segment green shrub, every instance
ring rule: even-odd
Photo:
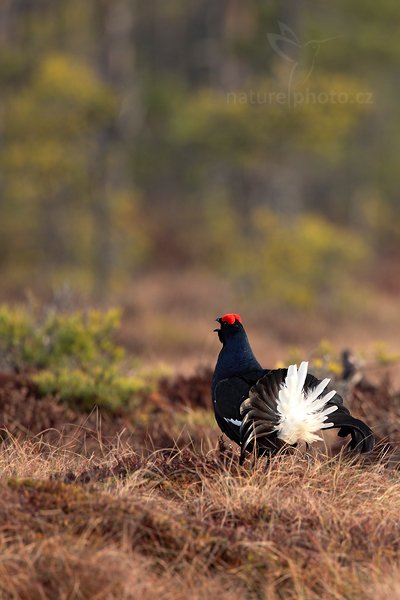
[[[120,312],[114,309],[104,312],[92,310],[67,314],[50,311],[44,314],[20,308],[10,307],[3,305],[0,309],[0,366],[17,372],[28,371],[38,386],[42,394],[50,393],[59,395],[61,399],[80,404],[84,408],[89,410],[96,404],[112,408],[128,404],[139,393],[150,388],[150,377],[135,375],[126,372],[123,349],[114,342],[113,337],[120,325]]]
[[[103,313],[96,310],[66,314],[56,312],[51,310],[42,315],[37,311],[3,305],[0,309],[0,353],[1,361],[16,371],[27,369],[39,369],[64,365],[66,360],[78,366],[84,367],[91,363],[102,364],[121,360],[124,354],[123,349],[115,344],[112,340],[113,335],[119,327],[120,319],[119,310],[113,309]]]
[[[33,377],[42,394],[56,394],[63,400],[73,400],[85,409],[91,409],[95,404],[111,409],[117,409],[130,404],[141,392],[152,390],[152,385],[139,376],[122,375],[115,367],[104,368],[95,367],[87,371],[63,367],[53,370],[46,369],[37,373]]]

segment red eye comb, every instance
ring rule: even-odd
[[[241,323],[241,316],[235,313],[228,313],[230,314],[225,314],[221,319],[222,321],[227,323],[231,325],[235,323],[236,320]]]

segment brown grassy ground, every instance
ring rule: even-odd
[[[6,423],[0,457],[0,598],[33,600],[108,599],[135,599],[276,598],[312,600],[321,598],[386,600],[400,598],[400,474],[399,467],[400,397],[385,380],[379,387],[362,383],[352,390],[348,400],[355,414],[369,421],[381,442],[375,454],[360,461],[342,453],[333,457],[321,452],[277,456],[270,462],[249,460],[240,469],[237,450],[218,440],[218,433],[209,409],[209,371],[190,379],[179,378],[173,382],[163,381],[157,393],[147,397],[131,414],[81,414],[58,403],[57,398],[39,398],[30,382],[10,377],[0,383],[0,412]]]
[[[46,447],[45,457],[42,448],[29,441],[21,445],[14,441],[1,455],[2,470],[0,516],[0,588],[4,598],[48,599],[59,598],[240,598],[399,598],[400,590],[396,583],[400,543],[400,478],[397,470],[385,468],[379,461],[373,465],[322,456],[278,456],[267,466],[263,461],[239,470],[236,458],[220,451],[203,454],[189,450],[174,452],[159,451],[145,460],[126,450],[103,458],[97,469],[90,459]]]

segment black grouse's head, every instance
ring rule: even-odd
[[[219,317],[215,320],[221,325],[219,329],[213,330],[218,333],[219,340],[225,345],[228,341],[230,339],[236,336],[244,333],[244,329],[242,324],[240,315],[234,313],[230,313],[223,316],[224,317]]]

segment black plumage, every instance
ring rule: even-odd
[[[287,376],[288,369],[267,370],[262,368],[256,359],[252,351],[242,324],[238,315],[226,315],[218,320],[222,327],[217,330],[223,346],[217,361],[212,384],[212,395],[216,420],[222,431],[232,440],[241,446],[241,463],[247,451],[253,451],[255,443],[258,454],[273,453],[288,445],[280,438],[278,428],[281,416],[278,412],[278,396]],[[336,406],[335,410],[329,414],[327,421],[330,425],[323,428],[337,428],[339,437],[351,436],[350,449],[360,452],[368,452],[374,447],[374,438],[371,429],[363,422],[351,416],[340,395],[336,393],[324,404],[324,408]],[[303,389],[305,393],[316,388],[322,381],[307,373]]]

